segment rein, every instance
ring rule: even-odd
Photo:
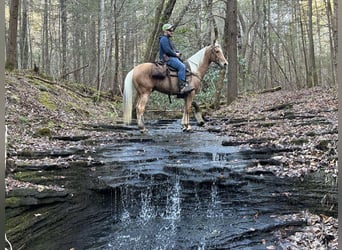
[[[214,49],[218,46],[216,45],[212,45],[211,48],[211,54],[214,54],[215,59],[214,61],[218,66],[219,64],[219,57],[217,55],[215,50]]]

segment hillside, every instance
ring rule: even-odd
[[[249,146],[255,148],[265,148],[285,151],[280,155],[276,156],[275,160],[280,161],[280,164],[261,166],[259,167],[266,168],[280,176],[299,177],[314,171],[323,171],[327,173],[332,173],[336,178],[337,172],[338,106],[337,90],[333,88],[321,87],[291,91],[281,91],[247,95],[240,98],[227,108],[223,108],[217,111],[212,114],[212,120],[206,125],[209,130],[213,129],[222,134],[231,136],[233,139],[225,144],[230,145],[234,145]]]
[[[91,137],[104,136],[109,132],[103,131],[100,133],[87,127],[95,127],[104,124],[114,124],[118,117],[120,108],[120,103],[110,96],[101,97],[101,102],[96,102],[92,101],[96,98],[96,92],[90,88],[72,83],[56,81],[36,75],[29,71],[25,72],[6,72],[5,78],[6,100],[5,120],[7,127],[7,143],[6,190],[16,187],[32,185],[29,183],[22,183],[12,179],[11,173],[15,171],[18,166],[24,165],[29,161],[33,161],[28,159],[21,159],[26,155],[37,154],[64,148],[70,148],[74,147],[73,142],[77,141],[85,137]],[[39,160],[35,160],[37,165],[52,164],[65,164],[65,160],[57,158],[45,159]],[[86,147],[82,150],[90,150],[90,147]]]
[[[43,146],[46,143],[52,143],[51,138],[61,136],[76,136],[89,135],[89,131],[83,129],[85,124],[99,124],[104,123],[109,124],[114,123],[118,116],[121,104],[113,98],[109,96],[102,97],[100,102],[93,102],[97,95],[93,89],[84,86],[71,83],[54,81],[33,74],[29,72],[11,73],[6,72],[6,124],[8,127],[8,149],[10,153],[13,150],[18,151],[28,148]]]

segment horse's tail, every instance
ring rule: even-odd
[[[132,119],[132,115],[133,97],[133,68],[126,76],[124,83],[123,102],[123,122],[126,124],[130,124]]]

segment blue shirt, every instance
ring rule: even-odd
[[[159,37],[159,57],[161,61],[165,61],[164,59],[164,55],[166,55],[170,57],[177,57],[176,52],[171,42],[171,41],[168,36],[164,35]]]

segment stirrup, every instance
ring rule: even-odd
[[[185,81],[180,81],[179,84],[179,93],[182,94],[187,94],[191,92],[194,88],[189,86],[189,84]]]
[[[180,93],[183,94],[187,94],[191,92],[194,88],[189,86],[187,83],[185,86],[181,88]]]

